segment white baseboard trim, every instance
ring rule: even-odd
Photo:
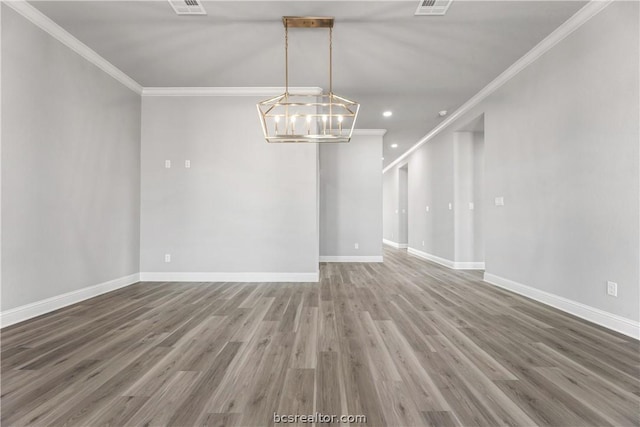
[[[550,293],[492,274],[484,272],[484,281],[490,284],[513,292],[524,296],[576,316],[588,321],[636,339],[640,339],[640,323],[578,302]]]
[[[415,256],[428,260],[447,267],[452,269],[461,270],[482,270],[486,267],[484,262],[457,262],[447,259],[443,258],[409,247],[408,249],[408,253]]]
[[[454,266],[455,269],[464,270],[484,270],[485,268],[485,263],[483,262],[454,262],[455,268]]]
[[[341,263],[339,262],[362,263],[379,263],[383,262],[383,256],[320,256],[319,259],[320,262],[336,262]]]
[[[112,280],[95,285],[42,300],[4,311],[0,313],[0,326],[3,328],[65,307],[114,290],[131,285],[140,281],[139,274],[137,273],[131,275]]]
[[[157,282],[319,282],[319,272],[311,273],[283,273],[245,272],[140,272],[140,281]]]
[[[393,247],[397,249],[404,249],[408,248],[408,244],[398,243],[390,240],[384,239],[383,238],[383,243]]]
[[[436,263],[453,269],[455,264],[453,261],[443,258],[421,251],[417,250],[413,248],[408,248],[408,253],[410,254]]]

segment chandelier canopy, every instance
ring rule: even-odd
[[[350,142],[359,109],[359,104],[333,93],[332,86],[332,33],[334,18],[330,17],[290,17],[284,16],[283,21],[285,29],[285,92],[275,97],[268,99],[257,104],[264,135],[267,142],[290,142],[294,143],[305,142]],[[290,93],[288,82],[288,27],[295,28],[329,28],[329,93]]]

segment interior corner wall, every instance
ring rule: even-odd
[[[141,275],[176,280],[188,278],[190,273],[204,273],[202,281],[223,280],[224,274],[243,279],[247,273],[274,274],[305,274],[317,275],[319,254],[318,221],[317,144],[268,144],[261,133],[255,105],[260,99],[249,96],[143,96],[142,111],[142,136]],[[171,168],[164,168],[167,160],[171,161]],[[185,167],[185,160],[191,160],[190,168]],[[165,254],[171,255],[170,262],[165,262]]]
[[[410,194],[410,226],[409,247],[453,260],[452,218],[441,215],[431,220],[424,207],[430,203],[436,212],[446,213],[443,206],[453,194],[450,178],[454,175],[451,156],[454,132],[484,113],[484,242],[486,273],[554,297],[637,322],[640,317],[640,179],[638,118],[640,114],[640,53],[639,2],[613,2],[489,96],[409,156]],[[398,174],[396,166],[385,173],[385,200],[393,200],[393,187],[386,185]],[[618,283],[618,297],[607,296],[605,287],[608,280]],[[434,178],[442,166],[450,169],[439,178]],[[495,197],[504,197],[504,206],[495,206]],[[434,191],[442,194],[434,203]],[[424,232],[426,248],[422,248],[422,236]],[[438,235],[446,237],[444,246]]]
[[[382,257],[382,176],[381,171],[382,135],[358,134],[356,130],[349,144],[320,144],[320,257],[327,257],[333,259],[356,259],[356,257],[367,257],[374,259]]]
[[[124,86],[23,17],[3,3],[1,28],[2,82],[2,204],[2,308],[3,312],[135,274],[139,271],[140,96]]]

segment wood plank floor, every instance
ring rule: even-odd
[[[457,272],[407,255],[404,251],[386,249],[384,264],[322,264],[320,284],[277,283],[140,283],[2,330],[1,420],[3,426],[40,425],[122,426],[127,425],[233,425],[252,426],[273,425],[273,414],[337,414],[365,415],[370,426],[631,426],[640,424],[640,350],[638,341],[611,332],[532,301],[482,283],[478,272]]]

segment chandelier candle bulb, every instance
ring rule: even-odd
[[[338,116],[339,128],[339,134],[342,135],[342,126],[343,118],[342,116]]]
[[[278,116],[276,116],[274,117],[275,131],[276,136],[278,133],[278,124],[280,120],[280,117]]]

